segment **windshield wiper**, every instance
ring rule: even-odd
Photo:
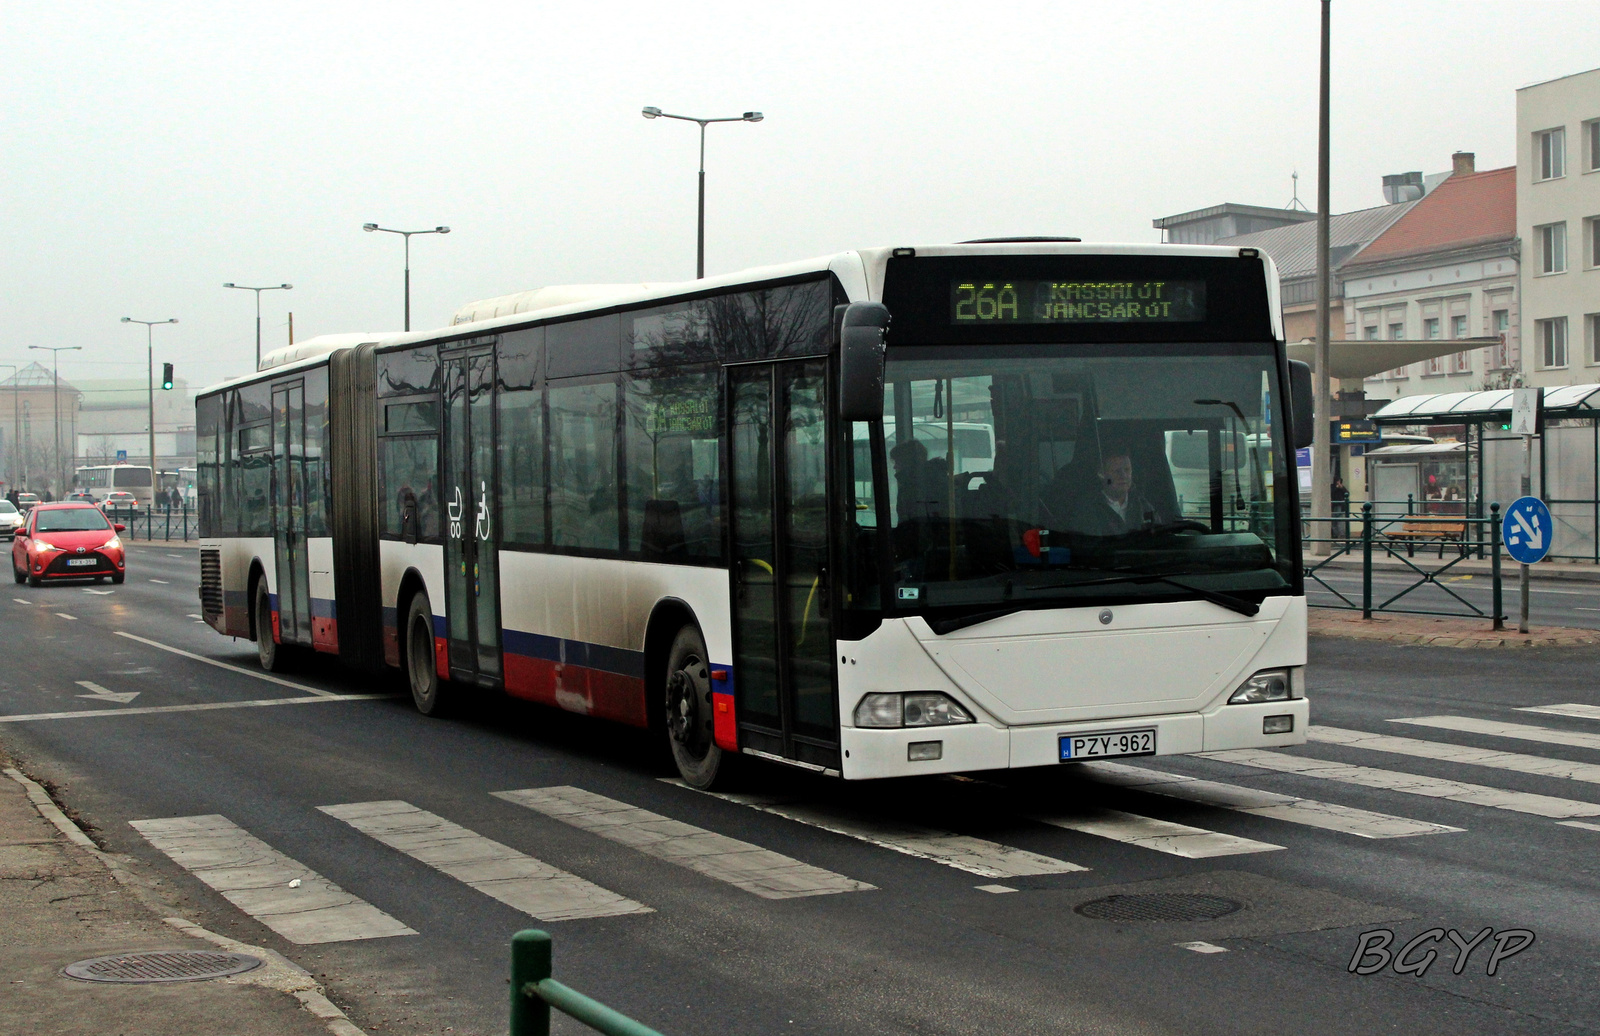
[[[936,635],[944,635],[957,630],[1004,617],[1025,609],[1023,605],[974,613],[953,618],[938,620],[928,620],[928,625]]]
[[[1135,585],[1156,582],[1160,582],[1194,594],[1202,599],[1248,617],[1257,615],[1260,609],[1258,604],[1237,596],[1195,586],[1170,576],[1148,573],[1130,572],[1120,575],[1073,582],[1062,582],[1031,586],[1027,589],[1036,590],[1089,587],[1126,583]]]

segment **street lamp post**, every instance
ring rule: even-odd
[[[17,392],[20,369],[16,364],[0,364],[0,367],[5,367],[13,371],[12,381],[13,385],[13,434],[10,448],[7,453],[8,460],[7,471],[7,476],[11,491],[18,491],[16,476],[17,472],[16,453],[18,446],[17,442],[20,424],[18,396]]]
[[[265,290],[292,290],[292,285],[287,283],[258,287],[229,283],[222,284],[224,288],[246,290],[251,290],[255,292],[256,308],[256,370],[260,371],[261,363],[261,326],[260,293]]]
[[[703,279],[705,275],[704,250],[705,199],[705,170],[704,166],[705,144],[705,131],[708,124],[727,122],[760,122],[764,117],[761,112],[749,111],[737,117],[699,118],[667,113],[656,107],[650,106],[642,109],[642,116],[648,119],[665,118],[698,123],[700,130],[700,139],[698,185],[697,252],[697,279]]]
[[[407,231],[388,228],[384,228],[375,223],[364,223],[363,230],[367,232],[384,232],[402,235],[405,240],[405,293],[404,330],[410,331],[410,294],[409,271],[409,236],[420,234],[449,234],[451,229],[447,226],[439,226],[429,230],[421,230]]]
[[[54,470],[52,476],[52,482],[58,491],[64,481],[61,463],[60,451],[59,390],[59,352],[81,350],[82,347],[57,347],[29,346],[32,350],[53,351],[53,421],[54,443]]]
[[[139,323],[147,326],[147,365],[149,445],[151,475],[152,507],[157,480],[157,462],[155,446],[153,392],[153,326],[159,324],[178,324],[177,318],[155,321],[145,321],[123,316],[120,321],[127,323]]]

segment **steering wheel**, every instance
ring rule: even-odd
[[[1155,533],[1182,532],[1192,532],[1208,534],[1212,531],[1210,527],[1198,521],[1190,519],[1180,519],[1154,525],[1150,527],[1149,531]]]

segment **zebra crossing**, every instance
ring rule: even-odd
[[[673,780],[674,795],[703,796],[941,867],[992,880],[1070,874],[1091,870],[1079,857],[1107,841],[1170,856],[1200,860],[1292,850],[1297,827],[1379,841],[1464,833],[1463,827],[1405,815],[1428,799],[1547,818],[1569,828],[1600,833],[1600,802],[1477,783],[1499,772],[1525,779],[1571,782],[1576,792],[1592,794],[1600,779],[1600,765],[1393,733],[1313,725],[1305,749],[1225,751],[1194,757],[1228,764],[1251,779],[1325,788],[1334,799],[1351,786],[1391,795],[1398,813],[1380,812],[1277,790],[1172,772],[1159,761],[1079,763],[1070,806],[1039,802],[982,780],[956,778],[950,791],[989,797],[995,808],[983,836],[918,823],[859,796],[699,792]],[[629,852],[678,868],[686,881],[712,882],[759,901],[879,893],[872,881],[816,862],[834,853],[827,838],[816,841],[802,860],[760,844],[763,825],[723,817],[743,838],[695,824],[579,786],[554,785],[487,792],[487,796]],[[137,819],[131,825],[152,847],[291,943],[310,944],[412,936],[430,919],[395,917],[220,815]],[[640,897],[606,888],[580,866],[566,869],[398,798],[320,805],[315,810],[394,852],[540,922],[625,918],[658,910]],[[1410,732],[1437,731],[1578,750],[1600,749],[1600,732],[1474,717],[1434,715],[1388,719]],[[1600,721],[1600,707],[1568,703],[1521,707],[1517,712],[1578,722]],[[1230,814],[1264,819],[1283,825],[1274,842],[1228,831]],[[1005,831],[1027,832],[1030,845],[1053,837],[1064,851],[1058,856],[1005,844]],[[1461,780],[1405,771],[1407,758],[1459,766]],[[1158,813],[1161,801],[1179,804],[1184,822],[1132,811],[1145,801]],[[1005,884],[972,885],[978,892],[1016,891]],[[337,877],[358,885],[362,876]]]

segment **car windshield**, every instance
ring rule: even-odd
[[[37,512],[36,532],[41,533],[76,531],[91,531],[109,529],[110,525],[106,518],[95,508],[84,507],[44,510]]]
[[[1289,536],[1287,467],[1272,419],[1278,394],[1276,361],[1270,347],[1210,347],[1189,354],[1127,355],[1133,350],[1075,350],[1079,355],[1007,356],[994,351],[916,349],[891,358],[886,368],[884,430],[888,497],[880,508],[871,479],[869,425],[855,424],[853,602],[873,608],[882,595],[878,527],[887,518],[890,606],[900,610],[971,611],[1070,599],[1186,596],[1184,586],[1225,593],[1281,591],[1290,585],[1294,551]]]
[[[17,513],[17,508],[8,500],[0,499],[0,514],[12,514]]]

